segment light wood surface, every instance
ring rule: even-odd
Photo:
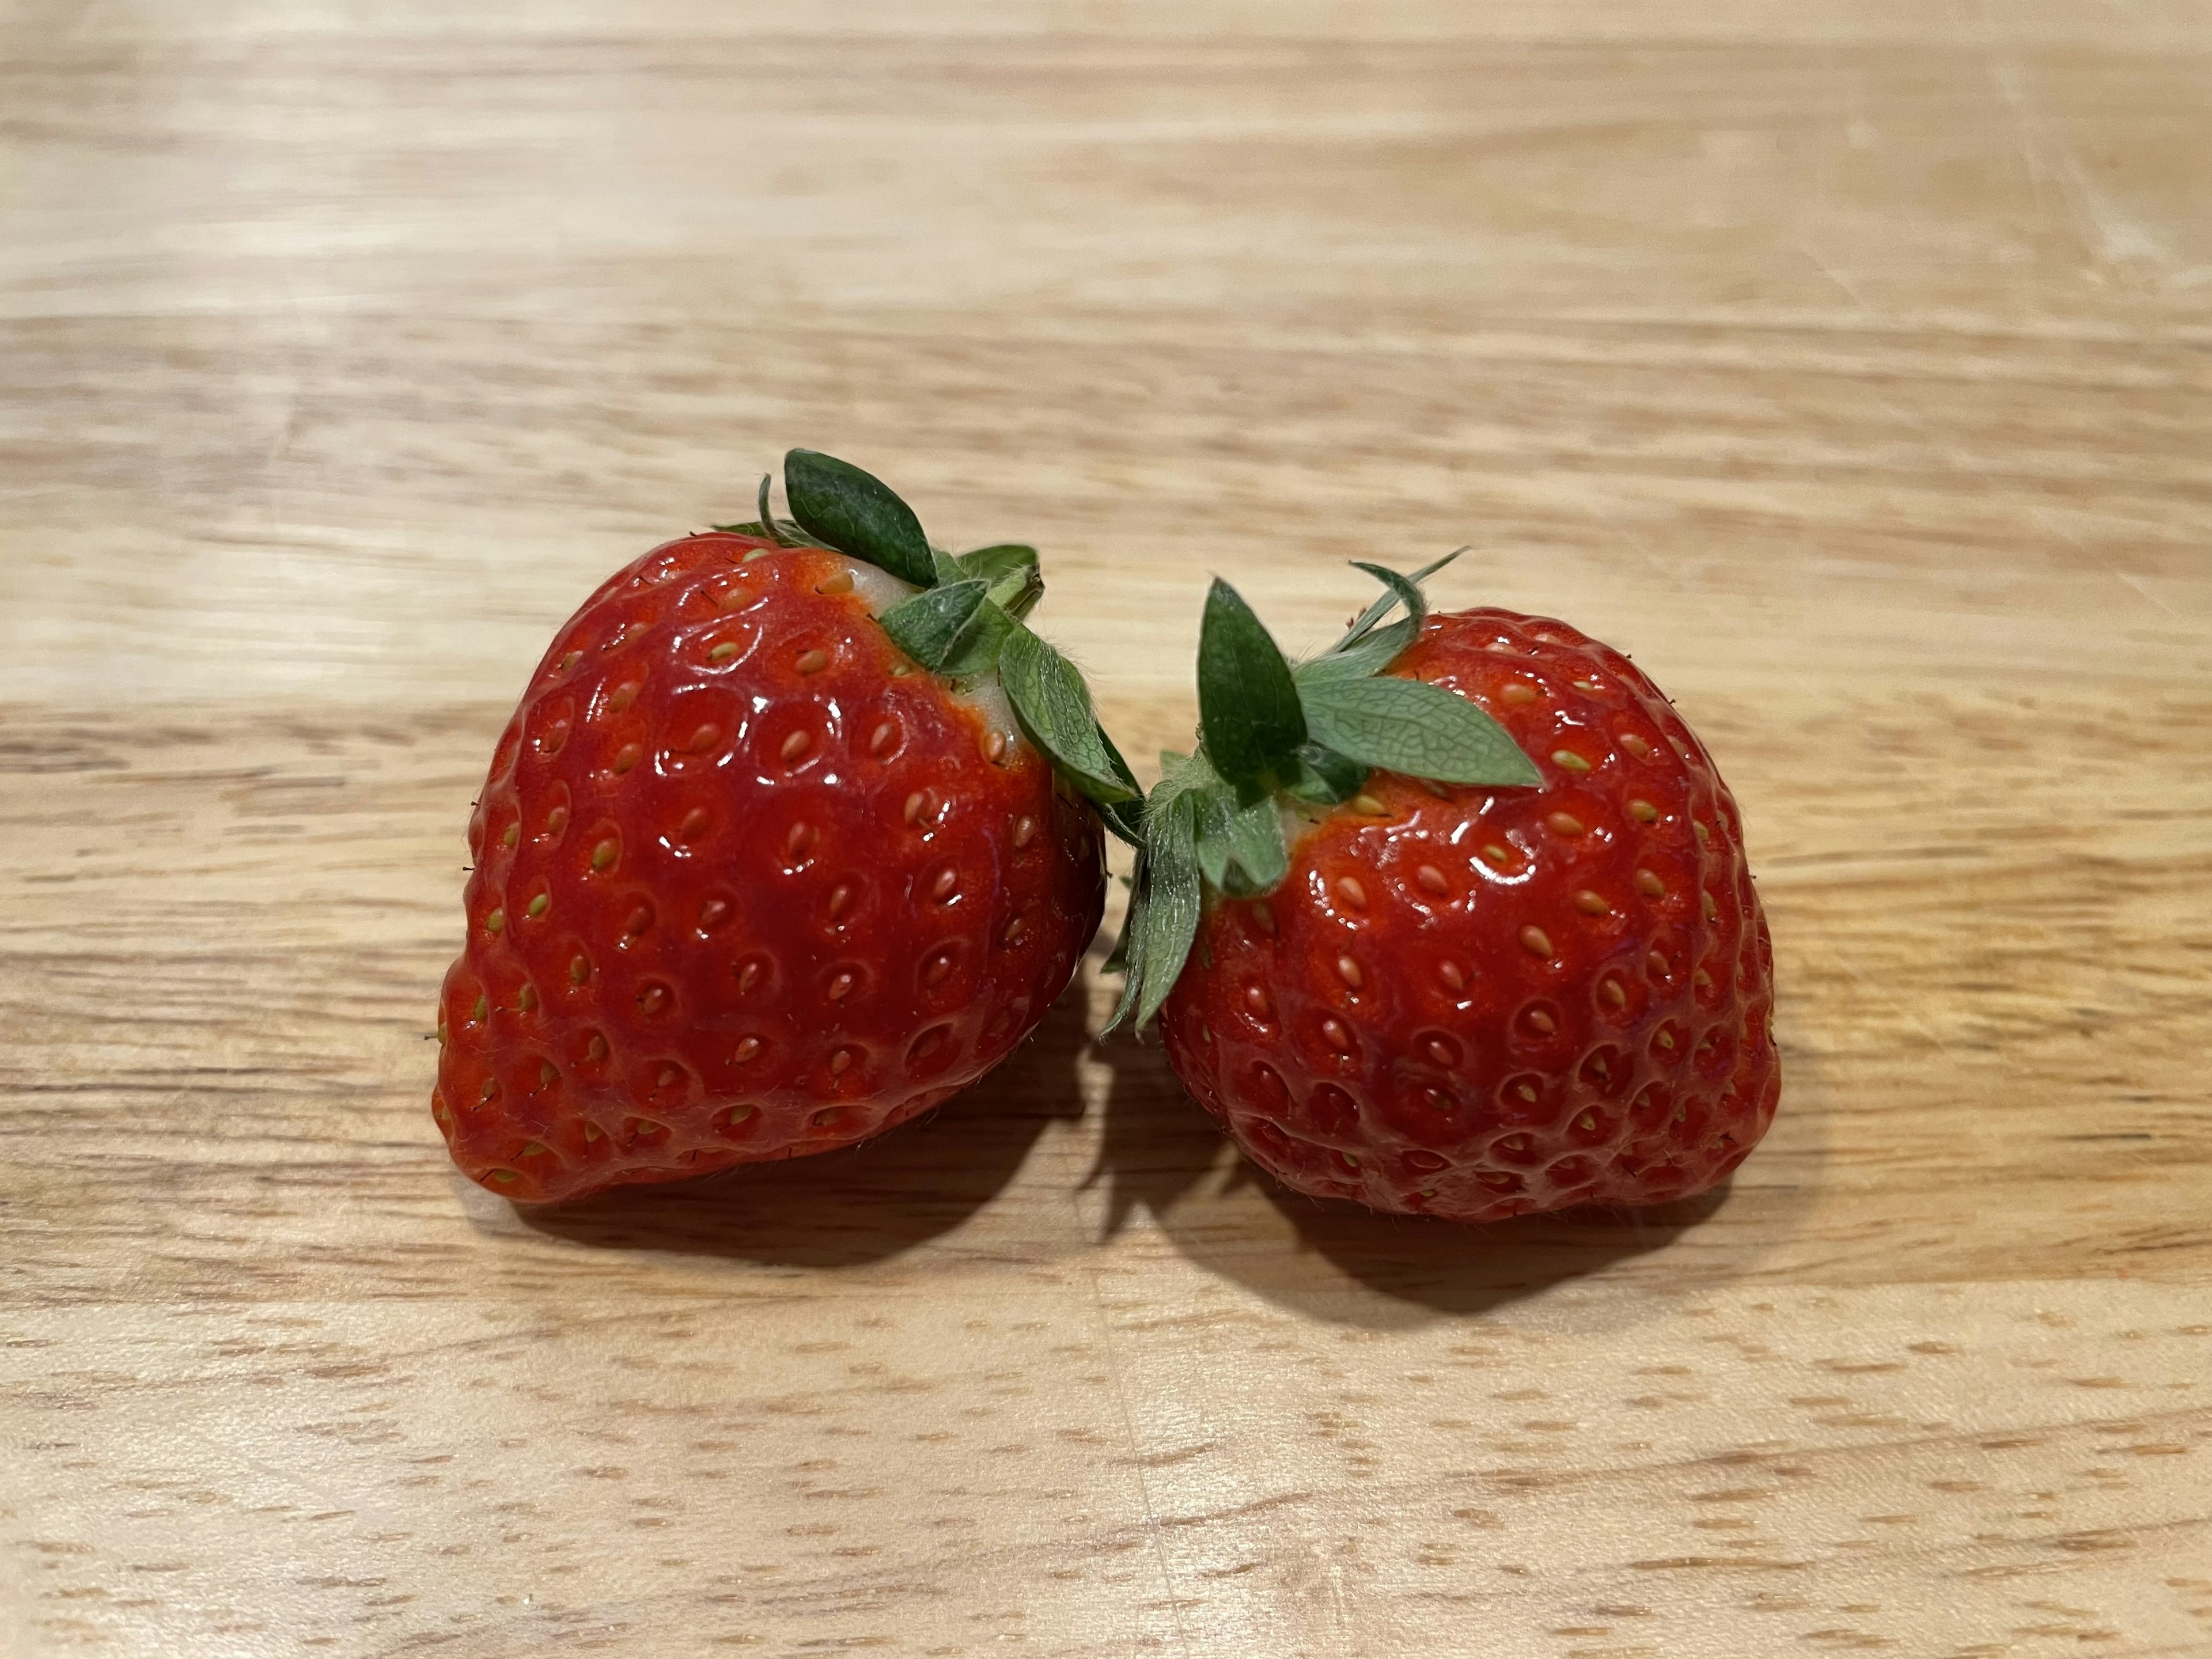
[[[1747,1659],[1860,1649],[1928,1656],[2212,1656],[2212,8],[2193,3],[1212,0],[551,1],[5,0],[0,37],[0,1652],[10,1656],[987,1654]],[[1054,581],[1040,623],[1085,661],[1132,752],[1182,735],[1204,573],[1229,574],[1302,647],[1362,594],[1351,555],[1415,560],[1473,541],[1442,597],[1559,613],[1635,652],[1708,739],[1741,800],[1777,943],[1787,1089],[1772,1135],[1717,1200],[1469,1232],[1296,1201],[1242,1173],[1150,1048],[1090,1045],[1107,988],[1094,971],[1014,1063],[932,1120],[849,1154],[541,1215],[518,1214],[453,1175],[427,1112],[434,988],[456,940],[465,811],[507,705],[547,634],[601,575],[661,535],[748,511],[753,479],[790,443],[844,453],[892,478],[946,538],[1040,541]]]

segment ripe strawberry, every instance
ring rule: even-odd
[[[1103,902],[1099,815],[1136,791],[1093,723],[1079,677],[1018,620],[1040,590],[1032,550],[994,547],[955,560],[931,550],[905,506],[872,478],[830,459],[793,451],[786,483],[799,526],[762,520],[664,544],[608,580],[556,635],[499,744],[471,827],[466,945],[444,981],[434,1113],[461,1169],[505,1197],[537,1202],[845,1146],[907,1120],[975,1081],[1028,1035],[1067,983]]]
[[[1747,866],[1738,812],[1710,757],[1664,697],[1626,657],[1562,623],[1492,609],[1425,617],[1416,580],[1364,566],[1390,582],[1410,617],[1381,629],[1382,600],[1331,653],[1291,671],[1234,592],[1216,584],[1201,651],[1202,754],[1172,767],[1147,810],[1144,910],[1127,938],[1138,979],[1124,1006],[1158,1007],[1170,1064],[1254,1161],[1297,1191],[1474,1223],[1583,1204],[1639,1206],[1699,1193],[1733,1171],[1766,1129],[1778,1098],[1769,936]],[[1195,861],[1206,891],[1200,915],[1177,875]],[[1191,924],[1162,915],[1179,884]],[[1273,732],[1256,747],[1242,735],[1256,724]]]

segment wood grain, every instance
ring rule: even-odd
[[[889,1653],[1302,1656],[2212,1655],[2212,9],[2197,3],[1863,4],[996,0],[486,4],[18,0],[0,13],[0,1653],[50,1655]],[[430,1001],[456,935],[465,810],[520,675],[582,593],[650,539],[736,511],[789,443],[848,453],[893,478],[949,536],[1039,540],[1054,582],[1040,622],[1084,659],[1133,752],[1183,735],[1203,573],[1228,574],[1307,646],[1359,594],[1343,559],[1476,544],[1443,595],[1560,613],[1634,651],[1711,742],[1742,801],[1778,945],[1787,1091],[1773,1134],[1723,1194],[1672,1209],[1461,1231],[1292,1200],[1237,1165],[1149,1047],[1091,1042],[1110,986],[1096,967],[1014,1062],[929,1121],[846,1154],[538,1215],[514,1212],[453,1175],[427,1115]]]

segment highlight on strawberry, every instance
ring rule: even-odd
[[[434,1115],[460,1169],[499,1194],[532,1203],[844,1146],[914,1117],[983,1076],[1035,1027],[1071,979],[1103,906],[1101,825],[1133,841],[1138,784],[1096,720],[1082,676],[1024,621],[1043,589],[1036,550],[1006,544],[953,556],[931,544],[908,505],[869,473],[827,455],[793,449],[783,471],[791,520],[775,519],[763,477],[757,520],[669,541],[615,574],[559,629],[499,741],[470,827],[465,941],[441,991]]]
[[[1431,615],[1421,585],[1455,554],[1411,575],[1362,562],[1386,591],[1328,652],[1293,666],[1236,591],[1217,580],[1207,598],[1197,664],[1200,741],[1192,755],[1164,754],[1163,779],[1146,803],[1129,915],[1113,961],[1127,975],[1115,1023],[1158,1020],[1174,1071],[1250,1158],[1295,1191],[1474,1223],[1581,1205],[1634,1206],[1680,1199],[1711,1188],[1734,1170],[1768,1127],[1778,1097],[1771,942],[1746,860],[1738,811],[1708,753],[1657,688],[1623,655],[1561,622],[1491,608]]]

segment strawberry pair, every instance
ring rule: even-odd
[[[608,580],[558,632],[501,740],[471,826],[466,941],[441,994],[434,1114],[460,1168],[497,1194],[532,1203],[847,1146],[919,1115],[980,1078],[1029,1035],[1067,984],[1102,916],[1106,832],[1138,847],[1115,1023],[1158,1021],[1177,1075],[1255,1161],[1297,1190],[1474,1222],[1577,1204],[1634,1205],[1687,1196],[1723,1178],[1764,1133],[1778,1094],[1769,948],[1732,801],[1700,744],[1628,660],[1564,624],[1492,610],[1430,616],[1416,575],[1362,564],[1386,591],[1328,652],[1294,667],[1225,583],[1208,595],[1199,658],[1200,741],[1146,797],[1095,716],[1081,675],[1024,620],[1042,590],[1035,550],[1007,544],[948,556],[881,482],[834,458],[794,450],[785,461],[791,522],[773,518],[763,479],[757,520],[663,544]]]

